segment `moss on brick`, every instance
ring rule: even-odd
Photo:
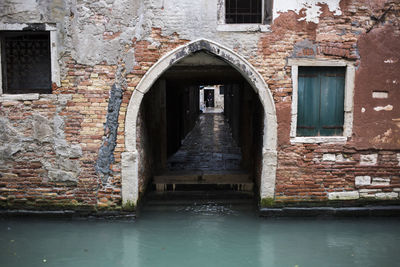
[[[122,210],[125,211],[134,211],[136,210],[136,206],[135,206],[134,202],[130,201],[127,201],[124,205],[123,203]]]
[[[275,201],[274,198],[262,198],[260,202],[262,208],[268,207],[272,207],[275,205]]]

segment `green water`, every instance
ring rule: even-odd
[[[207,206],[195,206],[165,210],[157,209],[144,211],[137,221],[111,220],[13,219],[0,219],[0,266],[86,266],[235,266],[400,266],[400,220],[394,218],[298,219],[270,219],[260,218],[252,211],[237,211],[226,207],[211,205]]]

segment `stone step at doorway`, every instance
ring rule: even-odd
[[[185,207],[196,205],[216,205],[241,206],[245,207],[248,209],[256,204],[253,193],[249,192],[226,190],[200,190],[196,191],[153,191],[146,195],[145,205],[147,209],[151,207],[176,207],[178,206]]]
[[[168,171],[158,175],[154,176],[153,181],[157,192],[184,190],[184,191],[205,190],[215,191],[224,189],[228,190],[248,192],[252,192],[254,185],[251,175],[244,171],[209,171]]]

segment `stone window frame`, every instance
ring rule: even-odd
[[[225,0],[218,0],[217,7],[217,19],[218,23],[217,27],[217,31],[226,32],[266,32],[270,31],[270,24],[261,23],[257,24],[258,23],[246,24],[229,24],[225,23]],[[266,20],[265,19],[265,15],[266,1],[270,1],[272,2],[271,7],[271,16],[272,16],[273,6],[273,4],[274,0],[262,0],[262,21]],[[272,23],[273,18],[271,17],[271,22],[269,23]]]
[[[60,67],[57,58],[57,43],[57,27],[55,23],[42,23],[45,27],[44,31],[49,32],[50,38],[50,49],[51,79],[51,83],[55,83],[60,87]],[[15,100],[34,100],[39,98],[39,93],[10,94],[3,94],[2,76],[2,72],[0,71],[0,101]],[[30,26],[30,24],[24,23],[0,23],[0,31],[22,31],[26,28]],[[1,71],[1,54],[0,52],[0,69]],[[1,46],[0,49],[1,52]]]
[[[316,59],[311,59],[301,58],[297,59],[293,58],[288,58],[288,65],[291,66],[292,82],[293,91],[292,94],[291,119],[290,140],[291,143],[346,143],[348,139],[352,134],[353,122],[354,100],[355,67],[353,62],[342,60]],[[297,136],[297,122],[298,100],[298,67],[346,67],[344,95],[344,113],[343,134],[339,136]]]

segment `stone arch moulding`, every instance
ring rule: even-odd
[[[215,42],[204,39],[200,39],[188,43],[173,50],[164,56],[149,69],[138,84],[131,97],[127,110],[125,122],[125,150],[122,154],[122,167],[121,171],[122,179],[122,199],[123,205],[136,205],[139,197],[138,154],[136,144],[136,134],[137,118],[141,102],[145,93],[147,93],[160,76],[171,66],[188,55],[203,50],[225,61],[242,74],[252,87],[258,96],[264,108],[264,129],[262,155],[262,167],[260,189],[260,198],[274,198],[277,157],[277,121],[275,107],[272,95],[267,85],[262,77],[248,61],[233,51]]]

